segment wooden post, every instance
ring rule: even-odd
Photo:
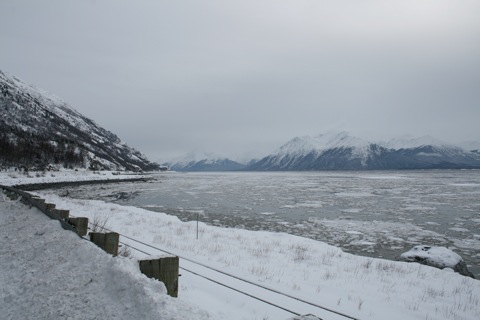
[[[69,218],[69,210],[57,209],[53,209],[52,212],[53,213],[57,215],[60,219],[65,220]]]
[[[75,227],[74,228],[76,232],[79,236],[84,236],[87,234],[88,224],[88,218],[84,217],[79,217],[77,218],[68,218],[67,222],[71,225]]]
[[[33,202],[34,200],[34,205],[38,208],[43,211],[50,211],[54,209],[55,209],[56,205],[51,203],[46,203],[44,199],[38,198],[32,198]]]
[[[167,290],[167,294],[173,297],[178,297],[178,288],[179,266],[179,256],[166,256],[165,257],[149,258],[139,261],[140,267],[141,272],[150,278],[154,278],[164,283]]]
[[[43,212],[46,213],[46,212],[50,212],[54,209],[56,205],[54,204],[42,202],[38,202],[35,206]]]
[[[119,234],[114,232],[106,233],[91,232],[89,235],[90,235],[90,240],[98,246],[108,253],[114,255],[112,256],[117,256],[118,252]]]
[[[36,204],[37,205],[43,205],[45,204],[45,200],[41,198],[36,197],[32,197],[32,199]]]

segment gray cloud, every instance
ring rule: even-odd
[[[260,155],[271,151],[294,136],[319,133],[335,127],[379,137],[409,133],[415,135],[429,134],[451,141],[480,139],[480,107],[480,2],[471,0],[459,1],[440,0],[344,1],[283,0],[269,1],[152,1],[103,0],[91,1],[55,0],[14,0],[0,3],[0,68],[60,96],[78,110],[113,132],[154,159],[175,157],[191,151],[208,151],[235,157],[250,151]]]

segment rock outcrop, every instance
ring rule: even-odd
[[[474,278],[474,275],[469,271],[463,258],[451,250],[444,247],[437,247],[422,245],[417,245],[409,251],[402,254],[398,257],[398,261],[415,262],[430,266],[441,269],[449,268],[462,275]]]

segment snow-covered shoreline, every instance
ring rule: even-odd
[[[40,184],[65,183],[96,181],[115,181],[139,179],[148,179],[151,174],[143,174],[126,172],[106,171],[94,171],[81,169],[83,170],[66,170],[58,171],[36,172],[26,172],[14,171],[0,172],[0,185],[11,186],[17,185]]]
[[[61,209],[67,209],[75,216],[108,218],[109,227],[117,232],[211,266],[289,294],[362,319],[478,319],[480,315],[480,281],[422,265],[355,256],[321,242],[281,233],[228,229],[199,224],[199,238],[196,240],[196,222],[180,222],[176,217],[132,207],[127,207],[100,201],[71,199],[57,195],[52,191],[36,192]],[[259,303],[255,303],[243,296],[229,292],[224,293],[214,284],[202,282],[193,275],[184,272],[180,280],[179,300],[207,310],[215,316],[224,319],[286,319],[290,317],[285,312],[275,311]],[[303,314],[308,313],[307,309],[297,311]],[[301,308],[293,302],[291,308]],[[129,242],[124,237],[121,241]],[[142,254],[135,254],[140,259]],[[266,299],[274,298],[266,295]],[[174,319],[182,319],[180,315]]]

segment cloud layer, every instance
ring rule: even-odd
[[[245,152],[268,153],[294,136],[319,133],[339,126],[352,132],[379,137],[408,133],[415,135],[430,134],[449,141],[480,140],[480,2],[471,0],[459,1],[436,0],[336,1],[300,0],[188,1],[118,0],[76,1],[70,0],[15,0],[0,3],[0,68],[60,96],[75,108],[155,159],[166,159],[193,151],[212,152],[236,157]]]

